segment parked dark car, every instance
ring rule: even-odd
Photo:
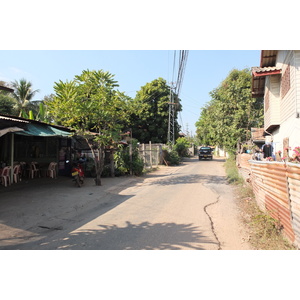
[[[211,160],[213,159],[213,155],[212,153],[213,149],[210,147],[201,147],[199,150],[198,154],[199,158],[199,160],[204,159],[211,159]]]

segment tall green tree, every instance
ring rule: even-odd
[[[0,91],[0,113],[10,115],[15,115],[14,105],[15,103],[13,98],[9,95],[3,91]]]
[[[17,110],[19,117],[24,116],[28,116],[31,106],[30,100],[32,100],[35,95],[40,90],[33,90],[32,85],[33,84],[25,79],[21,79],[18,81],[16,80],[13,82],[11,84],[14,90],[13,96],[15,100],[15,109]]]
[[[12,97],[10,92],[4,90],[0,90],[0,113],[10,115],[14,115],[15,113],[14,107],[15,101],[14,103],[14,98]],[[7,86],[6,82],[2,81],[0,81],[0,86],[7,87]]]
[[[14,111],[13,107],[14,105],[14,103],[10,96],[4,95],[0,90],[0,113],[5,114],[12,115]]]
[[[129,114],[128,109],[128,97],[115,88],[119,86],[111,73],[102,70],[96,71],[84,70],[81,75],[75,76],[74,80],[65,82],[61,81],[55,83],[54,87],[55,93],[54,99],[46,103],[49,111],[56,123],[73,128],[77,134],[83,136],[87,142],[92,152],[95,161],[96,177],[96,185],[101,185],[101,176],[104,166],[104,151],[106,146],[114,146],[114,142],[119,139],[120,132],[126,123]]]
[[[145,84],[137,93],[134,102],[137,109],[131,114],[130,119],[133,137],[142,143],[147,143],[150,141],[153,143],[167,143],[167,139],[169,115],[170,91],[170,86],[168,86],[166,81],[162,78],[158,78],[149,83]],[[181,109],[180,99],[172,90],[175,106],[175,138],[177,140],[180,127],[177,121],[178,113]]]
[[[215,121],[216,121],[214,110],[214,106],[211,100],[204,108],[202,108],[199,120],[196,124],[196,133],[199,140],[199,143],[203,145],[213,145],[218,144],[217,134]]]
[[[252,98],[251,93],[251,73],[249,69],[240,70],[234,69],[229,74],[225,80],[221,83],[219,87],[210,92],[211,100],[202,110],[199,120],[196,124],[198,137],[203,144],[209,144],[218,145],[224,147],[229,151],[234,152],[239,140],[244,141],[249,140],[251,136],[251,127],[260,127],[263,123],[263,102],[261,98]]]

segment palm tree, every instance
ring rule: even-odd
[[[24,79],[20,79],[19,81],[15,80],[15,81],[11,83],[14,89],[13,98],[14,96],[16,102],[15,107],[16,109],[19,113],[19,117],[24,116],[25,116],[29,109],[30,105],[30,101],[39,90],[32,90],[32,83]]]

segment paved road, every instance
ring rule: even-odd
[[[245,237],[238,216],[238,212],[234,199],[231,186],[226,183],[225,174],[223,166],[225,160],[200,161],[195,157],[185,161],[182,165],[174,167],[163,167],[159,170],[140,178],[125,178],[103,179],[103,187],[96,187],[91,181],[87,180],[86,185],[80,189],[70,186],[67,180],[42,186],[36,190],[32,187],[26,197],[21,189],[10,193],[6,190],[2,195],[6,195],[6,199],[1,198],[0,205],[1,232],[0,237],[0,249],[105,249],[109,250],[118,249],[169,249],[215,250],[228,249],[249,249],[248,244],[242,241]]]

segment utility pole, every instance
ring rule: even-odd
[[[172,92],[173,87],[172,86],[173,82],[171,82],[170,89],[170,94],[169,111],[169,115],[168,128],[168,132],[167,143],[170,145],[174,145],[175,143],[175,109],[174,96]]]

